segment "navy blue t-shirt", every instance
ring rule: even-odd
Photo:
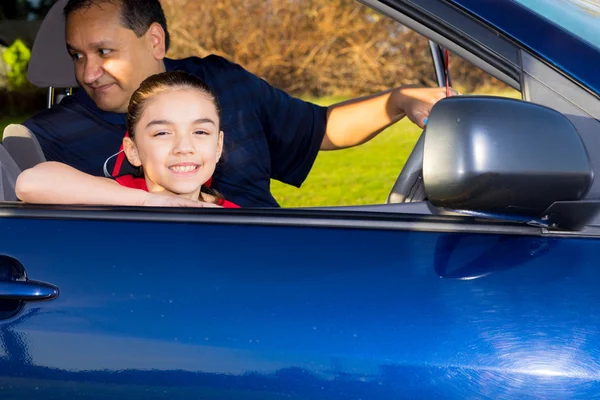
[[[196,75],[205,81],[216,93],[222,109],[221,127],[224,133],[224,152],[213,177],[213,186],[228,199],[243,207],[278,206],[270,191],[270,177],[299,188],[308,174],[318,153],[326,128],[326,108],[297,99],[276,88],[237,65],[217,56],[212,55],[202,59],[195,57],[179,60],[164,59],[167,71],[180,70]],[[82,89],[74,95],[64,98],[60,104],[38,114],[23,123],[36,135],[48,161],[60,161],[91,175],[102,176],[104,161],[119,150],[125,131],[126,115],[101,111]]]

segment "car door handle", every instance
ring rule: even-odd
[[[0,300],[5,300],[37,301],[50,300],[56,298],[59,293],[59,289],[55,286],[47,283],[30,280],[25,281],[0,281]]]

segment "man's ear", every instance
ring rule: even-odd
[[[220,131],[219,136],[217,147],[217,153],[216,160],[218,163],[221,158],[223,149],[223,145],[224,135],[223,131]]]
[[[146,33],[146,35],[151,45],[153,55],[156,60],[162,60],[166,55],[166,51],[165,32],[161,25],[155,22],[150,25]]]
[[[123,140],[123,149],[128,160],[132,165],[136,167],[140,167],[141,163],[136,146],[133,140],[129,137],[125,137]]]

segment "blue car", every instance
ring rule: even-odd
[[[591,398],[600,396],[600,182],[593,177],[600,162],[600,11],[596,2],[579,0],[362,0],[366,5],[429,38],[439,83],[444,83],[443,49],[448,49],[522,93],[522,100],[480,96],[461,96],[442,100],[432,109],[426,128],[382,205],[294,209],[155,209],[128,207],[45,206],[6,202],[0,204],[0,399],[387,399],[453,399],[476,398],[552,399]],[[155,243],[149,252],[141,243]]]

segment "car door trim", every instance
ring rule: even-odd
[[[211,224],[282,226],[386,230],[411,231],[444,232],[522,235],[543,235],[541,227],[506,221],[483,220],[467,216],[445,215],[423,215],[347,210],[279,209],[275,208],[265,209],[195,209],[169,208],[78,206],[50,206],[14,203],[16,204],[0,204],[0,218],[11,218],[77,220],[131,221],[140,222],[177,222]]]
[[[521,71],[518,48],[501,33],[478,21],[457,7],[438,0],[407,0],[403,1],[393,0],[357,0],[367,6],[393,19],[442,46],[504,82],[515,89],[520,90]]]

